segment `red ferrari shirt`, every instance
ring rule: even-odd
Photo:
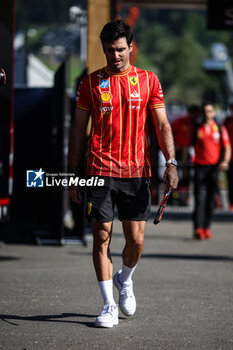
[[[119,73],[112,72],[106,67],[96,71],[84,77],[77,93],[77,107],[86,110],[90,111],[92,119],[92,126],[88,142],[87,175],[108,176],[124,178],[143,177],[151,176],[151,169],[149,153],[147,109],[164,108],[164,104],[163,95],[160,83],[157,77],[154,73],[139,69],[130,65],[126,71]]]
[[[202,165],[216,165],[218,162],[220,157],[221,147],[226,147],[225,146],[230,144],[229,137],[226,128],[222,125],[222,146],[221,144],[219,128],[216,122],[213,120],[211,124],[206,124],[204,123],[198,128],[195,146],[195,164]]]
[[[231,156],[231,162],[233,162],[233,117],[230,117],[226,118],[226,119],[224,123],[224,127],[225,126],[228,132],[230,140],[231,146],[231,151],[232,149]]]

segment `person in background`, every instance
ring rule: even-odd
[[[218,182],[219,169],[224,170],[228,170],[231,153],[231,149],[229,137],[226,128],[223,126],[219,126],[215,119],[216,113],[213,104],[210,102],[205,102],[202,106],[203,118],[202,122],[196,125],[194,129],[195,167],[194,185],[195,187],[194,193],[195,197],[194,220],[194,238],[202,240],[213,238],[210,228],[214,207],[214,198]]]
[[[229,206],[229,210],[232,211],[233,211],[233,103],[229,105],[229,116],[225,119],[223,124],[226,128],[228,132],[231,144],[231,157],[229,165],[229,168],[227,172],[228,178],[228,190]]]
[[[192,146],[192,141],[194,126],[197,120],[200,115],[200,107],[196,105],[192,105],[188,107],[188,113],[186,116],[178,117],[171,125],[175,144],[176,154],[176,158],[178,162],[178,171],[181,170],[181,174],[179,173],[180,180],[179,183],[179,193],[181,204],[188,205],[189,199],[189,189],[191,177],[190,172],[192,164],[192,157],[193,155],[191,151],[193,147]]]

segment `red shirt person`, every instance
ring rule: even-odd
[[[213,238],[209,228],[211,223],[214,206],[214,196],[216,192],[218,183],[218,175],[219,169],[227,170],[231,154],[230,143],[229,137],[225,127],[218,126],[214,119],[216,114],[213,104],[209,102],[203,103],[203,122],[194,129],[195,164],[195,176],[194,180],[195,188],[194,230],[194,238],[198,239]],[[222,154],[222,160],[221,157],[221,152]]]
[[[77,95],[77,108],[70,136],[68,159],[68,168],[71,173],[76,171],[82,151],[86,128],[91,114],[92,126],[88,144],[87,175],[101,176],[104,180],[104,186],[99,189],[97,185],[87,189],[88,203],[89,212],[93,220],[93,260],[98,281],[104,304],[101,314],[96,318],[95,325],[99,327],[112,327],[118,324],[118,306],[114,300],[112,287],[114,283],[119,292],[119,306],[122,312],[127,315],[133,315],[136,310],[136,301],[133,291],[132,276],[143,251],[145,223],[149,216],[150,204],[150,194],[148,178],[151,174],[148,147],[148,119],[147,108],[151,109],[151,116],[157,132],[158,141],[167,162],[167,166],[164,176],[164,181],[173,189],[177,188],[178,180],[175,157],[175,152],[171,128],[166,115],[161,86],[155,74],[130,66],[130,55],[133,49],[132,42],[133,37],[131,28],[122,21],[118,20],[106,24],[100,34],[102,45],[107,62],[107,66],[86,76],[83,80]],[[113,269],[110,248],[115,205],[117,206],[119,217],[122,222],[125,244],[122,255],[123,262],[122,268],[112,277]],[[69,189],[72,200],[80,204],[81,198],[79,191],[74,186]]]
[[[124,178],[147,177],[151,177],[151,169],[148,142],[148,129],[147,106],[151,109],[165,108],[164,103],[162,90],[158,78],[154,73],[139,69],[130,65],[127,70],[120,72],[116,72],[112,71],[106,67],[96,71],[83,79],[77,94],[77,108],[89,111],[92,117],[92,126],[88,146],[88,152],[87,175],[110,176]]]
[[[212,120],[207,123],[205,122],[201,124],[198,128],[196,137],[195,148],[195,156],[194,163],[197,165],[215,165],[219,163],[221,153],[221,149],[225,150],[229,148],[230,142],[229,136],[225,126],[221,126],[221,131],[219,130],[220,126],[213,120]],[[228,165],[228,157],[226,162],[225,158],[220,162],[220,166],[222,169],[226,169]]]
[[[179,203],[182,205],[188,205],[190,197],[190,193],[189,188],[191,179],[190,172],[192,164],[193,150],[192,144],[193,134],[194,125],[196,121],[200,114],[200,107],[196,105],[190,105],[188,108],[188,113],[186,116],[178,117],[171,125],[173,133],[176,151],[176,158],[180,164],[180,170],[179,193]]]

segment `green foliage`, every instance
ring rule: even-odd
[[[224,42],[233,57],[232,32],[212,31],[207,30],[206,15],[205,11],[166,10],[162,10],[150,8],[140,8],[140,17],[133,32],[139,51],[136,66],[153,71],[158,75],[163,87],[167,104],[186,104],[201,103],[205,96],[210,96],[216,99],[212,102],[218,102],[219,99],[223,100],[223,88],[219,77],[209,74],[203,70],[202,65],[203,59],[211,56],[211,45],[215,42]],[[64,27],[68,24],[69,8],[72,6],[78,6],[84,9],[86,8],[86,0],[40,0],[17,0],[17,29],[27,33],[29,28],[35,28],[37,33],[33,36],[27,36],[26,43],[26,48],[37,55],[43,42],[44,34],[52,29]],[[128,12],[127,8],[123,8],[121,17],[125,18]],[[71,77],[77,73],[70,62],[71,72]],[[79,59],[74,61],[78,71],[80,68]],[[58,63],[50,61],[47,63],[52,67]]]
[[[48,26],[44,25],[43,26],[41,25],[39,26],[37,25],[32,27],[35,32],[33,36],[28,35],[29,31],[29,29],[26,33],[26,46],[29,52],[37,52],[40,48],[42,45],[44,35],[47,33],[50,28]]]
[[[154,71],[159,77],[165,93],[167,103],[172,104],[200,104],[205,96],[214,96],[217,100],[222,94],[222,89],[221,82],[216,76],[211,76],[203,70],[202,63],[204,58],[210,57],[211,53],[211,45],[215,42],[219,41],[225,43],[228,48],[230,53],[233,48],[231,42],[232,34],[228,32],[207,31],[206,26],[206,17],[204,12],[200,11],[178,11],[149,9],[142,9],[140,18],[134,30],[135,38],[139,51],[139,53],[136,65],[142,68]]]

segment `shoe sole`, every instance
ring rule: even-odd
[[[121,312],[126,316],[133,316],[135,314],[136,310],[132,313],[127,313],[121,308],[120,304],[119,304]]]
[[[104,322],[100,322],[96,321],[95,323],[95,327],[102,328],[111,328],[115,325],[118,325],[119,321],[117,320],[112,323]]]

